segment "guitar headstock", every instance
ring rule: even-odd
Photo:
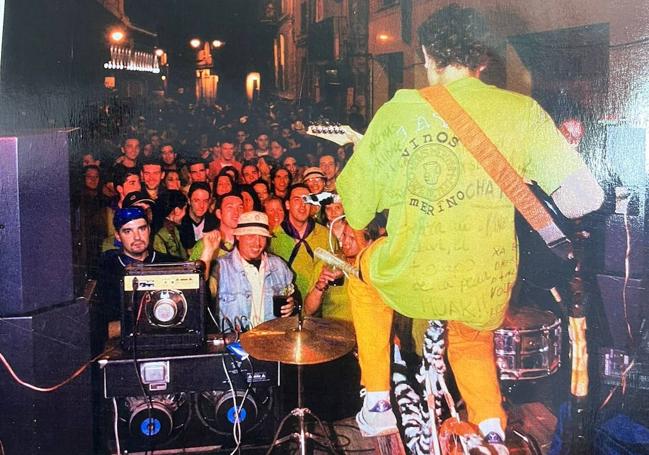
[[[320,122],[318,123],[314,123],[309,126],[306,132],[309,135],[317,137],[331,141],[341,146],[351,143],[355,144],[358,143],[363,136],[359,133],[355,131],[348,125],[343,125],[331,122]]]

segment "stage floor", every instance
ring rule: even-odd
[[[548,454],[557,419],[545,405],[539,402],[534,402],[514,406],[509,413],[510,424],[508,428],[508,446],[512,455],[520,455],[533,453],[524,446],[519,439],[512,434],[514,430],[521,430],[537,442],[542,454]],[[388,455],[394,455],[377,450],[374,438],[364,438],[358,429],[353,416],[330,423],[323,422],[336,444],[337,454],[356,454],[360,453]],[[273,454],[283,454],[296,453],[297,447],[293,442],[274,449]],[[243,449],[242,453],[249,455],[265,454],[267,449],[259,448]],[[316,447],[311,452],[315,455],[328,454],[327,450]],[[316,433],[321,433],[314,428]]]

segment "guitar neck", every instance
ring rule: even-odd
[[[335,143],[340,146],[343,146],[350,143],[357,144],[362,139],[363,135],[355,131],[349,125],[341,125],[330,123],[317,123],[308,127],[306,133],[312,136],[321,138]]]

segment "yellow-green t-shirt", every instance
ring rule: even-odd
[[[350,225],[357,229],[364,228],[377,212],[388,209],[387,238],[370,258],[369,279],[388,305],[409,317],[427,319],[457,320],[477,329],[494,329],[502,322],[517,270],[518,256],[514,225],[514,207],[482,167],[464,147],[445,122],[415,90],[401,90],[376,113],[363,139],[336,181]],[[478,124],[520,175],[537,182],[548,195],[556,190],[565,178],[585,165],[576,152],[571,149],[546,112],[532,98],[487,85],[474,78],[466,78],[448,84],[448,90]]]
[[[352,317],[351,308],[347,292],[347,285],[350,279],[346,277],[342,286],[329,286],[323,294],[320,310],[321,316],[326,319],[332,319],[352,322]],[[324,265],[321,261],[317,261],[315,265],[310,284],[308,289],[312,290],[317,282]]]
[[[293,263],[288,265],[295,274],[295,283],[299,291],[302,298],[304,298],[308,292],[311,279],[317,260],[308,253],[307,248],[301,244]],[[292,252],[296,244],[296,240],[287,234],[280,225],[273,232],[273,237],[270,242],[269,251],[285,260],[288,263]],[[313,252],[318,246],[328,250],[328,229],[315,222],[314,230],[307,236],[306,241]]]
[[[158,230],[153,239],[153,246],[154,250],[177,257],[182,260],[187,260],[188,258],[187,253],[180,240],[180,235],[177,226],[168,225],[166,220],[164,226]],[[169,231],[170,227],[173,231],[173,233]]]
[[[219,249],[216,250],[212,258],[212,262],[213,261],[230,253],[235,246],[231,243],[226,241],[222,241]],[[199,239],[194,246],[189,257],[188,261],[195,261],[200,259],[204,249],[203,239]]]

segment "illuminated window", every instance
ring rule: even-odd
[[[275,41],[274,51],[275,69],[276,85],[279,90],[283,91],[287,89],[287,80],[286,57],[286,46],[284,34],[280,34],[278,38]]]

